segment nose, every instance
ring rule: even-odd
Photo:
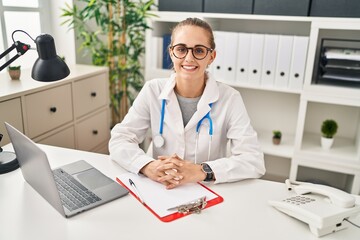
[[[188,49],[187,53],[185,57],[185,61],[189,62],[193,62],[194,60],[193,51],[192,53],[193,49]],[[190,52],[191,50],[191,54]]]

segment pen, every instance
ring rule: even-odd
[[[129,182],[131,186],[132,186],[135,191],[137,196],[138,196],[139,199],[142,204],[146,204],[145,203],[142,196],[141,195],[135,184],[132,180],[132,179],[129,178]]]

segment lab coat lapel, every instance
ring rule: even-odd
[[[172,130],[179,133],[179,134],[183,133],[184,129],[182,116],[178,101],[174,91],[175,83],[175,74],[172,74],[169,80],[164,87],[159,97],[160,100],[165,99],[166,101],[165,110],[164,123],[169,126]]]
[[[197,106],[197,110],[192,117],[188,123],[185,128],[185,131],[195,128],[198,123],[211,109],[209,105],[211,103],[213,103],[217,101],[219,97],[219,90],[216,82],[213,77],[209,74],[209,77],[206,83],[206,85],[203,93]]]

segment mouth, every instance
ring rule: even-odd
[[[192,65],[182,65],[182,68],[185,70],[189,71],[193,71],[197,69],[199,67]]]

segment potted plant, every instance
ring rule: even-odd
[[[273,144],[278,145],[280,144],[282,135],[282,132],[278,130],[274,130],[273,132],[273,136],[272,138]]]
[[[336,121],[331,119],[326,119],[328,120],[323,121],[321,128],[322,137],[321,138],[321,144],[322,148],[327,150],[330,149],[333,144],[334,138],[333,138],[334,136],[337,132],[338,126]]]
[[[68,18],[63,23],[74,29],[77,38],[82,40],[81,48],[92,54],[92,61],[94,65],[109,67],[109,80],[111,111],[111,127],[121,121],[126,114],[136,95],[143,85],[144,78],[141,72],[141,58],[145,50],[145,30],[150,28],[148,25],[147,18],[155,16],[149,12],[154,5],[154,0],[140,0],[136,1],[126,0],[82,0],[81,3],[72,7],[68,5],[63,10],[62,17]]]
[[[9,66],[8,68],[9,74],[12,80],[18,80],[20,79],[21,71],[21,66]]]

